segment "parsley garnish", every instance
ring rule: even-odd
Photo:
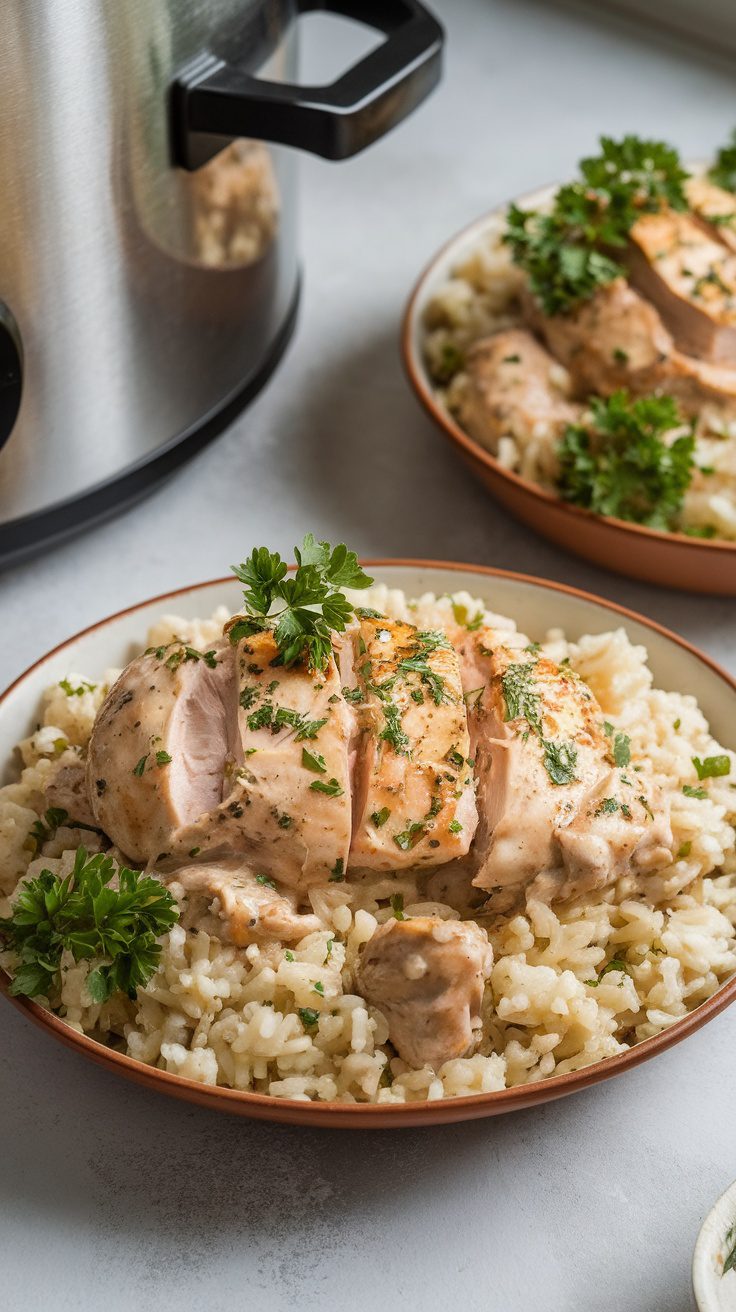
[[[612,739],[610,753],[614,763],[619,768],[624,768],[631,763],[630,738],[623,732],[617,732],[608,721],[604,721],[603,727],[605,735]]]
[[[404,851],[410,850],[419,842],[426,832],[426,825],[424,821],[418,821],[409,824],[406,830],[395,835],[393,840],[398,847]]]
[[[687,177],[676,151],[664,143],[628,135],[619,141],[602,136],[600,154],[580,161],[581,179],[558,189],[550,212],[525,211],[512,204],[507,215],[507,230],[504,239],[511,248],[513,260],[525,270],[532,291],[548,315],[564,313],[625,272],[606,251],[625,245],[629,230],[641,213],[658,211],[664,204],[683,211],[687,207],[682,185]]]
[[[138,760],[132,771],[132,774],[137,777],[141,777],[145,770],[149,754],[147,753]]]
[[[293,575],[287,577],[287,566],[279,554],[270,552],[264,547],[254,548],[247,562],[233,568],[233,573],[245,585],[244,598],[246,618],[237,620],[229,626],[230,642],[266,629],[273,632],[278,651],[277,662],[288,666],[304,660],[311,671],[325,670],[332,652],[332,632],[343,632],[354,613],[354,608],[340,589],[347,587],[364,590],[374,581],[359,566],[356,555],[341,544],[333,548],[326,542],[317,542],[312,534],[308,534],[295,552],[298,567]]]
[[[393,915],[396,920],[401,921],[406,919],[404,912],[404,901],[403,894],[398,893],[391,896],[390,900],[390,904]]]
[[[594,814],[596,816],[603,814],[612,814],[617,811],[619,805],[616,799],[612,797],[605,797],[596,808]]]
[[[727,191],[736,192],[736,130],[731,135],[728,144],[720,148],[716,155],[714,163],[708,172],[708,176],[713,183]]]
[[[332,778],[329,782],[319,779],[313,781],[310,785],[310,790],[318,791],[332,797],[338,797],[343,795],[344,790],[336,779]]]
[[[342,694],[345,700],[351,703],[356,704],[363,701],[363,691],[359,688],[354,688],[342,687]]]
[[[383,807],[378,811],[371,813],[371,820],[374,826],[378,828],[382,827],[390,817],[391,812],[388,807]]]
[[[116,990],[132,996],[152,978],[161,952],[156,939],[176,922],[178,915],[174,898],[157,880],[123,866],[118,871],[119,888],[108,887],[117,871],[113,859],[100,853],[90,857],[82,846],[77,851],[73,871],[64,878],[43,869],[37,878],[22,882],[9,919],[0,920],[0,935],[22,960],[9,989],[13,995],[48,996],[58,984],[61,954],[68,950],[76,961],[98,959],[101,963],[86,977],[87,990],[95,1002],[103,1002]]]
[[[708,795],[707,791],[704,788],[696,787],[686,784],[682,786],[682,791],[685,796],[702,800],[707,799]]]
[[[562,499],[602,515],[610,516],[664,530],[673,529],[694,470],[694,436],[691,430],[668,442],[664,436],[683,424],[675,400],[667,396],[650,396],[632,400],[625,391],[618,391],[607,399],[591,398],[589,422],[568,426],[558,446],[560,469],[557,485]]]
[[[80,697],[87,692],[92,692],[96,690],[97,685],[83,679],[78,687],[74,687],[68,679],[65,678],[59,681],[59,685],[68,697]]]
[[[268,887],[274,890],[277,890],[277,886],[273,879],[264,874],[259,874],[255,876],[257,884]]]
[[[708,778],[724,776],[730,774],[731,762],[729,757],[726,753],[707,757],[702,760],[696,756],[691,758],[699,780]]]
[[[161,766],[171,763],[172,759],[171,755],[166,750],[160,750],[155,753],[156,759],[156,765]]]
[[[552,782],[557,785],[563,785],[572,782],[575,778],[575,771],[577,763],[577,751],[572,743],[545,741],[543,761],[548,774]]]
[[[345,877],[345,863],[343,858],[338,858],[330,874],[329,882],[342,882]]]
[[[449,832],[456,834],[460,833],[463,828],[463,824],[456,819],[453,819],[448,826]]]
[[[319,1012],[310,1008],[298,1008],[298,1015],[305,1029],[313,1028],[317,1026],[319,1021]]]
[[[53,838],[60,827],[65,826],[72,828],[85,830],[97,833],[102,832],[97,827],[71,819],[66,809],[52,807],[45,811],[43,819],[39,819],[34,822],[28,834],[25,846],[33,851],[34,855],[39,853],[43,844]]]
[[[402,727],[400,709],[394,704],[389,702],[384,705],[383,710],[385,723],[382,731],[379,735],[379,740],[388,741],[398,755],[409,755],[409,739]]]
[[[315,773],[326,773],[326,763],[324,757],[319,753],[310,751],[306,748],[302,748],[301,762],[303,767]]]

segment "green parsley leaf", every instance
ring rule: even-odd
[[[72,872],[63,879],[45,868],[36,879],[22,881],[8,919],[0,920],[0,938],[20,956],[21,964],[15,974],[9,991],[15,995],[48,996],[59,987],[59,972],[62,953],[69,950],[75,961],[90,960],[98,963],[88,977],[88,988],[95,1001],[101,1002],[119,990],[135,998],[137,989],[146,985],[157,967],[161,949],[156,939],[178,920],[178,912],[172,895],[157,880],[122,866],[117,871],[112,858],[100,853],[89,857],[85,849],[79,847]],[[119,888],[108,887],[117,872]]]
[[[388,702],[383,705],[384,721],[384,728],[378,736],[380,740],[387,741],[398,755],[409,755],[409,739],[402,727],[400,709],[394,703]]]
[[[288,575],[286,564],[277,553],[271,553],[265,547],[255,548],[246,562],[232,568],[235,575],[245,586],[244,594],[245,616],[237,619],[228,629],[231,642],[265,629],[273,631],[279,654],[278,661],[287,667],[301,660],[312,671],[324,670],[332,653],[332,632],[343,632],[354,613],[354,607],[340,590],[343,586],[362,590],[374,581],[363,572],[354,553],[341,544],[333,548],[327,542],[317,542],[310,533],[304,539],[301,548],[294,548],[298,567],[293,575]]]
[[[332,778],[329,782],[319,779],[313,781],[310,785],[310,790],[318,791],[332,797],[338,797],[343,795],[344,791],[336,779]]]
[[[719,149],[716,155],[715,160],[708,173],[708,177],[716,185],[727,191],[736,192],[736,131],[733,131],[727,144]]]
[[[146,754],[140,758],[132,770],[132,774],[137,777],[141,777],[145,770],[149,754]]]
[[[382,827],[390,817],[391,812],[389,808],[384,806],[383,808],[371,814],[371,821],[376,828]]]
[[[664,438],[683,423],[674,398],[666,396],[650,396],[632,400],[625,391],[618,391],[606,399],[592,398],[590,404],[591,418],[582,424],[569,425],[558,445],[559,464],[558,489],[562,499],[602,515],[611,516],[663,530],[673,530],[694,470],[694,436],[692,430],[671,440]]]
[[[298,1008],[298,1015],[305,1029],[310,1029],[318,1026],[320,1012],[310,1008]]]
[[[276,890],[277,886],[274,880],[265,874],[257,874],[255,878],[258,884]]]
[[[302,749],[301,762],[303,767],[315,773],[326,773],[326,763],[324,757],[319,753],[309,751],[306,747]]]
[[[74,687],[68,679],[65,678],[59,681],[59,685],[68,697],[80,697],[87,692],[92,692],[96,690],[97,684],[91,683],[83,679],[78,687]]]
[[[401,921],[405,920],[404,909],[404,901],[403,894],[398,893],[391,896],[390,900],[390,904],[393,915],[396,920]]]
[[[171,755],[166,750],[160,750],[156,752],[156,765],[161,766],[171,763],[172,759]]]
[[[702,760],[696,756],[691,758],[699,780],[714,777],[720,777],[728,775],[731,769],[730,757],[726,753],[707,757]]]
[[[313,986],[313,991],[317,992],[320,996],[324,997],[324,985],[321,981],[317,981]]]
[[[463,828],[463,824],[456,819],[454,819],[449,823],[448,828],[449,832],[456,834],[461,832]]]
[[[553,784],[560,785],[568,784],[576,778],[575,773],[577,762],[577,750],[571,742],[559,742],[543,741],[543,763]]]
[[[686,796],[702,800],[708,798],[708,792],[704,788],[696,787],[686,784],[682,788],[682,793]]]
[[[329,882],[342,882],[345,877],[345,865],[344,858],[338,858],[330,874]]]

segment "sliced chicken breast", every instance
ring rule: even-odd
[[[627,258],[632,282],[657,307],[679,350],[686,354],[720,365],[736,367],[736,257],[720,242],[709,236],[691,215],[666,210],[660,213],[643,215],[632,227]]]
[[[85,765],[81,763],[61,766],[47,783],[45,790],[47,806],[64,810],[70,818],[84,825],[95,826],[96,821],[88,791]]]
[[[237,750],[228,767],[223,802],[214,812],[205,815],[179,836],[178,850],[200,849],[201,853],[244,852],[259,869],[286,885],[299,888],[344,876],[351,837],[351,804],[348,749],[352,726],[351,712],[343,698],[337,664],[332,656],[324,673],[313,674],[300,664],[287,669],[275,663],[279,653],[272,633],[264,632],[240,641],[236,647],[237,685]]]
[[[498,452],[500,438],[505,436],[526,439],[530,433],[540,436],[561,435],[567,425],[577,421],[581,410],[569,400],[566,392],[568,380],[559,365],[530,333],[522,329],[512,329],[478,340],[467,353],[465,368],[467,383],[458,414],[461,424],[472,437],[494,453]]]
[[[161,877],[183,905],[182,922],[186,926],[202,930],[239,947],[263,941],[295,942],[323,928],[319,918],[311,913],[304,914],[298,910],[297,895],[293,890],[279,889],[271,878],[258,873],[241,858],[236,857],[212,863],[191,863]]]
[[[350,862],[360,869],[389,870],[443,863],[468,852],[477,824],[472,766],[469,762],[469,740],[457,653],[443,633],[417,631],[411,624],[380,618],[363,618],[354,636],[353,654],[356,692],[352,694],[356,720],[353,742],[353,831]]]
[[[656,309],[646,301],[621,277],[598,289],[590,299],[581,302],[568,313],[551,316],[544,314],[537,301],[528,293],[524,299],[526,319],[543,337],[549,349],[570,374],[575,394],[583,399],[594,393],[606,395],[623,387],[637,394],[654,391],[663,381],[667,364],[674,349],[672,337],[666,330]]]
[[[708,178],[691,176],[685,184],[685,189],[689,205],[696,219],[708,234],[730,250],[736,253],[736,195],[710,182]]]
[[[633,869],[647,869],[667,864],[671,834],[661,798],[634,773],[614,767],[601,709],[585,684],[567,667],[559,666],[530,647],[522,652],[505,647],[502,635],[484,629],[463,639],[461,653],[478,790],[479,827],[471,858],[475,864],[474,885],[491,893],[490,906],[499,910],[516,905],[525,895],[549,901],[600,888]]]
[[[448,1060],[469,1054],[477,1047],[481,1034],[481,1007],[484,985],[492,967],[492,952],[484,931],[473,922],[444,921],[429,915],[402,920],[391,919],[381,926],[365,946],[356,972],[359,992],[386,1017],[391,1041],[402,1059],[412,1067],[432,1066],[435,1070]]]
[[[564,315],[546,316],[531,295],[524,298],[526,317],[570,375],[575,395],[582,400],[593,394],[606,396],[623,387],[636,397],[658,392],[674,396],[685,415],[696,417],[707,404],[726,414],[736,411],[736,372],[686,355],[678,351],[657,310],[623,279],[617,279]]]
[[[211,652],[201,653],[180,643],[154,649],[130,662],[111,690],[96,718],[88,750],[87,788],[96,822],[126,856],[138,862],[152,861],[179,848],[179,835],[204,814],[209,813],[221,802],[226,763],[232,760],[237,747],[237,701],[234,652],[228,643],[220,642]]]

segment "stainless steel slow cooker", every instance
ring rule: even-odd
[[[0,192],[0,562],[8,560],[124,506],[219,431],[243,408],[274,368],[292,332],[299,292],[292,146],[337,159],[357,153],[399,122],[427,95],[439,78],[443,30],[417,0],[5,0],[0,48]],[[386,34],[383,43],[330,86],[296,85],[297,16],[310,10],[328,10],[371,24]]]

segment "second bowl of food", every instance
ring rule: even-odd
[[[490,213],[454,238],[430,264],[413,292],[404,320],[403,351],[410,380],[423,405],[490,491],[536,531],[593,562],[643,580],[719,595],[736,595],[736,147],[725,147],[710,167],[683,169],[675,151],[663,144],[629,137],[617,142],[602,138],[600,155],[581,161],[578,181],[537,191]]]
[[[348,1126],[425,1124],[495,1114],[558,1097],[625,1070],[685,1037],[731,1001],[736,993],[735,688],[731,679],[688,645],[644,619],[574,590],[480,568],[413,562],[375,562],[370,589],[353,558],[311,542],[295,575],[263,548],[240,569],[246,597],[233,580],[205,584],[141,604],[82,633],[39,661],[0,699],[0,734],[7,765],[0,810],[0,986],[45,1030],[116,1073],[213,1108],[291,1122]]]

